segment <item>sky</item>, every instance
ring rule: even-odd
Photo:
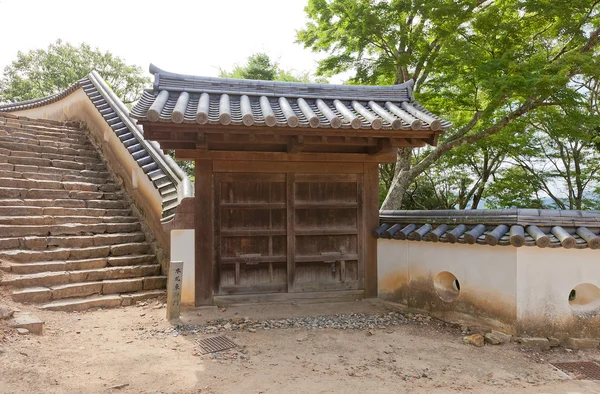
[[[36,1],[30,0],[0,0],[0,36],[2,40],[0,47],[0,71],[16,58],[17,51],[45,48],[58,39],[75,44],[85,42],[104,51],[108,51],[147,71],[151,62],[164,70],[178,73],[217,77],[220,68],[228,70],[235,64],[243,64],[249,55],[259,52],[265,52],[284,69],[314,72],[317,60],[326,54],[315,54],[296,42],[296,31],[302,29],[308,20],[303,9],[309,0],[198,0],[194,1],[172,0],[153,1],[127,0],[80,1],[57,0]],[[330,82],[340,82],[339,78],[332,78]]]

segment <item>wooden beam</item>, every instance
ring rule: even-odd
[[[363,169],[363,163],[336,163],[314,162],[273,161],[244,161],[222,160],[215,160],[213,168],[214,172],[237,173],[267,173],[298,172],[302,172],[320,174],[353,174],[362,173]]]
[[[354,153],[349,154],[343,153],[310,153],[290,154],[283,152],[251,152],[229,151],[201,151],[200,150],[178,150],[175,158],[185,160],[193,159],[214,160],[241,161],[280,161],[337,162],[363,162],[386,163],[391,163],[396,161],[396,153],[373,155]],[[184,148],[170,148],[165,145],[164,149],[186,149]]]
[[[390,139],[388,138],[384,138],[386,139],[379,139],[376,146],[370,147],[368,149],[369,154],[371,155],[386,154],[395,153],[397,149],[397,148],[393,146]]]
[[[162,123],[160,122],[152,123],[145,121],[139,121],[138,123],[144,126],[151,125],[153,129],[170,131],[173,129],[183,132],[190,133],[200,132],[221,134],[226,132],[232,134],[246,134],[250,132],[258,134],[264,134],[318,136],[324,135],[329,136],[337,136],[344,135],[356,137],[397,138],[409,138],[428,139],[433,136],[436,137],[443,132],[428,130],[413,130],[405,129],[397,130],[381,128],[382,129],[362,129],[342,128],[336,129],[329,127],[324,128],[298,127],[260,126],[256,125],[250,126],[211,124],[202,125],[187,123],[176,124],[174,123]]]
[[[293,293],[295,288],[295,258],[296,254],[295,213],[295,172],[288,172],[286,178],[286,190],[287,210],[286,215],[287,229],[287,287],[288,293]]]
[[[213,284],[214,278],[213,274],[214,252],[214,222],[213,179],[213,163],[209,160],[195,160],[195,199],[196,203],[195,218],[195,306],[209,305],[213,305]]]
[[[365,289],[365,298],[374,298],[378,296],[378,281],[377,258],[377,240],[370,236],[370,231],[378,226],[379,222],[379,196],[378,165],[375,163],[364,163],[363,208],[363,217],[364,227],[358,237],[364,237],[363,247],[364,251],[363,257],[364,261]]]
[[[293,137],[291,141],[288,143],[287,152],[291,154],[297,154],[301,152],[304,148],[304,140],[302,136],[296,136],[298,137]]]
[[[174,150],[187,151],[192,150],[190,151],[195,151],[195,144],[192,142],[160,142],[161,149]]]

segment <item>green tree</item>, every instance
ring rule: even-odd
[[[486,188],[485,203],[485,207],[490,209],[513,208],[528,207],[526,208],[542,209],[551,208],[551,205],[545,203],[542,193],[541,185],[534,179],[529,179],[527,173],[521,168],[517,166],[509,166],[511,167],[500,169],[496,175],[496,179]]]
[[[411,149],[400,149],[389,192],[383,204],[383,209],[397,209],[412,182],[446,154],[461,146],[473,144],[500,132],[507,127],[543,107],[573,102],[578,94],[568,84],[594,62],[600,35],[599,0],[496,0],[492,1],[438,0],[417,1],[411,0],[310,0],[306,10],[310,22],[298,35],[298,40],[313,51],[327,52],[328,56],[319,63],[318,74],[327,75],[352,70],[351,83],[377,84],[400,83],[413,78],[417,96],[425,105],[453,122],[454,128],[445,134],[438,145],[415,160]]]
[[[140,67],[126,64],[124,60],[108,52],[103,52],[84,43],[78,46],[58,40],[46,49],[32,50],[26,53],[19,51],[16,60],[6,67],[0,81],[0,102],[14,102],[44,97],[57,93],[67,88],[93,70],[97,71],[106,81],[125,104],[131,104],[138,99],[144,87],[150,83],[150,79],[146,77]]]
[[[247,62],[243,65],[235,65],[231,71],[219,69],[219,77],[242,79],[263,80],[272,80],[294,82],[308,82],[311,80],[309,72],[298,73],[292,70],[284,70],[265,53],[257,53],[248,57]]]
[[[594,112],[587,112],[585,104],[571,108],[559,107],[546,108],[531,118],[527,126],[528,139],[526,144],[510,154],[510,166],[500,174],[496,182],[503,188],[505,194],[495,199],[491,193],[498,190],[498,186],[489,190],[490,198],[496,206],[513,206],[527,198],[534,202],[540,199],[540,192],[547,197],[546,205],[561,209],[600,209],[600,196],[596,193],[600,180],[600,155],[595,145],[597,131],[600,127],[600,117]],[[530,190],[533,184],[536,191]]]

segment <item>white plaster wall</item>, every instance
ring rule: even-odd
[[[434,277],[442,271],[448,271],[455,275],[459,281],[461,288],[459,298],[476,297],[491,301],[500,298],[514,301],[516,293],[516,258],[517,248],[505,246],[471,245],[423,242],[410,242],[404,242],[409,245],[408,252],[409,273],[412,281],[422,278]]]
[[[542,315],[553,320],[562,320],[573,316],[568,300],[569,294],[574,287],[583,283],[590,283],[600,287],[600,252],[591,249],[571,250],[560,248],[531,248],[518,248],[517,291],[517,315],[520,320]]]
[[[498,322],[498,326],[513,325],[516,319],[517,289],[517,248],[500,246],[474,245],[388,240],[379,239],[378,244],[379,297],[407,304],[411,308],[428,310],[434,312],[455,312],[481,318],[487,321]],[[460,284],[460,293],[457,299],[452,302],[442,301],[434,290],[433,280],[442,271],[447,271],[455,275]]]
[[[187,305],[195,305],[195,231],[190,229],[187,230],[171,230],[171,261],[183,261],[182,297],[182,304]]]
[[[408,284],[408,250],[409,242],[405,242],[393,240],[379,239],[377,243],[378,284],[378,293],[379,297],[386,298],[392,297],[394,292],[402,286]]]

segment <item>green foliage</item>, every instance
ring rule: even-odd
[[[145,86],[150,83],[150,79],[144,75],[140,67],[126,64],[124,60],[108,52],[103,52],[84,43],[77,47],[58,40],[46,49],[32,50],[26,53],[19,51],[15,60],[5,68],[4,73],[0,80],[0,102],[15,102],[44,97],[64,90],[94,70],[100,74],[125,104],[130,104],[136,101]]]
[[[279,67],[278,63],[274,62],[266,53],[257,53],[248,57],[247,62],[243,65],[235,65],[231,71],[220,69],[219,74],[220,77],[241,79],[264,80],[272,80],[292,82],[310,82],[311,78],[308,72],[297,73],[292,70],[284,70]]]
[[[438,0],[417,1],[410,0],[310,0],[306,10],[309,22],[298,34],[298,41],[314,51],[328,53],[319,64],[318,73],[326,75],[352,71],[351,83],[374,84],[400,83],[412,79],[416,82],[414,90],[419,102],[454,123],[454,128],[442,136],[439,146],[413,156],[413,160],[406,160],[411,152],[400,152],[397,171],[383,206],[387,209],[398,209],[411,183],[451,151],[483,141],[511,127],[517,134],[525,131],[521,124],[530,114],[550,105],[572,105],[578,101],[581,92],[573,88],[573,81],[591,70],[597,70],[596,56],[600,33],[600,3],[595,0],[499,0],[492,1]],[[455,176],[455,187],[457,197],[465,180]],[[479,176],[475,170],[476,177],[470,182],[474,186]],[[480,158],[486,150],[478,147]],[[475,167],[483,168],[479,159]],[[495,148],[487,154],[495,154]],[[469,156],[457,154],[464,159]]]
[[[493,209],[508,208],[517,208],[521,207],[541,209],[550,208],[549,204],[544,204],[544,200],[540,194],[541,189],[539,183],[532,180],[524,170],[516,165],[511,167],[498,171],[496,181],[490,184],[486,191],[485,208]]]
[[[544,205],[554,208],[567,209],[600,209],[600,196],[597,192],[600,180],[600,154],[595,146],[596,132],[600,127],[600,118],[595,111],[588,111],[585,101],[578,105],[546,108],[537,112],[531,117],[526,131],[527,143],[510,153],[510,162],[487,192],[489,206],[514,206],[528,202],[532,207],[541,200],[540,195],[545,196]]]

